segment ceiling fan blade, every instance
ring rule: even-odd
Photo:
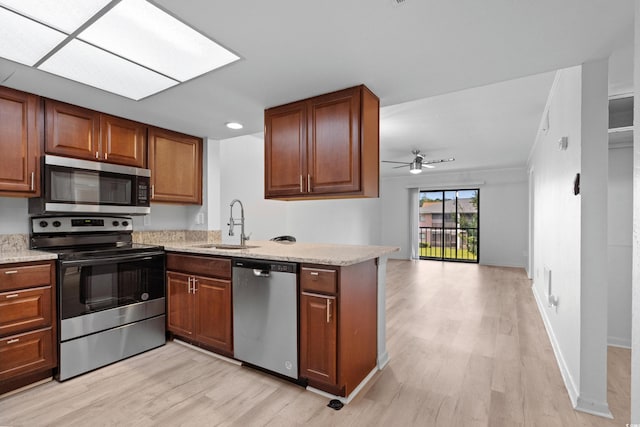
[[[403,168],[409,166],[409,164],[406,164],[402,165],[393,167],[393,169]]]
[[[405,165],[409,165],[411,163],[409,162],[405,162],[391,161],[387,161],[383,160],[380,162],[389,163],[393,163]]]
[[[436,164],[440,163],[449,162],[455,161],[455,158],[450,158],[448,159],[430,160],[425,160],[422,162],[423,166],[432,164]]]
[[[426,168],[434,168],[436,167],[430,164],[427,164],[423,163],[422,166]]]

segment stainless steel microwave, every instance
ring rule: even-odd
[[[43,177],[42,196],[38,198],[30,198],[29,203],[29,214],[70,213],[97,213],[143,215],[150,213],[150,170],[134,167],[49,155],[44,155],[43,160]]]

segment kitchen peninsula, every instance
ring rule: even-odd
[[[245,249],[227,249],[225,245],[207,242],[163,243],[167,254],[168,330],[178,337],[224,355],[233,356],[233,341],[230,335],[231,321],[231,309],[217,311],[223,314],[214,325],[202,326],[202,319],[185,317],[183,307],[188,304],[205,309],[205,302],[184,303],[196,296],[196,290],[208,294],[206,306],[225,307],[224,298],[228,298],[230,308],[231,261],[245,260],[299,263],[298,276],[299,361],[299,379],[313,388],[339,397],[348,402],[374,374],[388,363],[385,332],[385,290],[386,258],[389,253],[397,251],[398,247],[342,245],[292,242],[250,241]],[[224,300],[213,300],[216,294]]]

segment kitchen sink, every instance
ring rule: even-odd
[[[201,248],[223,249],[234,250],[249,249],[253,248],[257,248],[260,246],[251,245],[229,244],[218,244],[215,243],[211,244],[196,245],[196,247]]]

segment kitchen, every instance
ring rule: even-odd
[[[192,108],[191,100],[199,98],[193,82],[184,86],[187,98],[182,100],[169,91],[139,103],[124,103],[116,107],[117,98],[83,87],[78,87],[49,75],[42,75],[33,91],[55,99],[63,99],[68,102],[195,135],[217,135],[205,144],[205,203],[201,206],[174,206],[154,204],[152,214],[144,218],[135,218],[134,228],[138,231],[173,230],[220,230],[225,234],[229,203],[236,197],[244,202],[247,215],[247,232],[253,232],[251,239],[266,240],[278,234],[293,234],[301,241],[328,241],[332,243],[365,244],[383,243],[377,236],[380,225],[388,223],[377,205],[384,203],[384,181],[382,185],[382,201],[375,199],[322,201],[278,202],[264,199],[262,185],[242,185],[253,181],[263,173],[259,168],[264,162],[262,137],[244,136],[234,141],[232,131],[200,129],[207,123],[221,128],[237,108],[230,101],[223,106],[224,114]],[[262,110],[267,107],[350,86],[344,79],[351,72],[348,67],[337,74],[329,68],[318,65],[315,70],[307,70],[309,76],[317,76],[318,70],[322,70],[323,79],[310,78],[301,86],[291,85],[289,94],[279,88],[269,101],[261,101],[252,125],[246,121],[244,125],[258,133],[262,128]],[[206,77],[230,79],[233,70],[240,77],[257,57],[272,63],[262,71],[282,75],[287,81],[292,78],[291,74],[303,74],[308,64],[304,64],[288,69],[279,63],[273,64],[273,57],[263,59],[265,53],[255,52],[241,43],[223,43],[240,52],[246,59],[241,67],[230,66]],[[228,90],[223,83],[208,82],[201,93],[217,98],[240,100],[249,93],[258,98],[266,96],[267,82],[275,81],[275,75],[265,74],[258,78],[243,82],[238,95],[226,96]],[[410,95],[369,84],[388,106],[411,97],[415,97],[455,90],[456,86],[448,87],[439,79],[431,79],[424,69],[420,80],[427,80],[426,84],[418,85]],[[19,232],[28,233],[28,226],[24,219],[26,215],[26,201],[18,199],[2,199],[3,219],[6,211],[11,220],[2,231],[8,234]],[[392,53],[396,47],[394,39],[378,34],[371,34],[380,49],[389,53],[389,63],[382,64],[380,74],[395,74],[384,68],[394,62],[408,71],[403,59]],[[178,118],[169,112],[160,113],[150,121],[145,118],[153,109],[175,104],[183,107],[194,122],[193,127],[180,123]],[[415,12],[418,5],[408,2],[403,7],[375,9],[384,23],[388,13],[411,15],[416,19],[421,15]],[[493,74],[484,81],[481,69],[464,84],[470,86],[508,78],[506,74]],[[181,11],[180,15],[199,28],[200,13]],[[255,15],[251,15],[248,24],[259,25],[259,18],[268,12],[256,4]],[[574,57],[567,57],[547,68],[554,69],[576,63]],[[20,87],[21,75],[17,74],[5,83]],[[319,19],[324,16],[328,20],[345,18],[335,17],[327,11],[319,10]],[[16,67],[3,61],[3,78]],[[370,70],[361,70],[352,83],[357,84]],[[218,26],[225,29],[224,19],[216,18]],[[496,48],[495,54],[497,59],[502,57],[503,52]],[[258,27],[266,34],[271,30],[263,25]],[[408,80],[417,79],[413,74],[400,78]],[[289,43],[281,47],[285,50],[294,49]],[[253,166],[243,171],[244,161]],[[439,181],[447,184],[447,176],[441,176]],[[514,77],[523,71],[511,70]],[[388,244],[397,245],[396,241],[388,240]],[[460,69],[473,68],[463,64]],[[228,27],[223,33],[233,33]],[[522,54],[514,49],[513,55]],[[433,63],[425,69],[433,69]],[[295,23],[304,28],[304,23]],[[432,89],[428,85],[439,85]],[[288,39],[287,43],[298,42]],[[316,45],[324,52],[322,45]]]

